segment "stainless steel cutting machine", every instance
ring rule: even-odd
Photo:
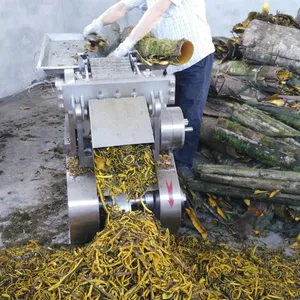
[[[126,145],[148,144],[152,145],[155,160],[158,161],[160,154],[168,154],[171,158],[171,165],[167,168],[156,166],[157,184],[151,186],[143,198],[144,203],[171,232],[176,232],[180,226],[182,212],[186,198],[180,187],[173,155],[173,151],[179,149],[183,146],[186,132],[192,131],[180,108],[175,106],[175,77],[171,75],[165,75],[162,68],[152,69],[138,62],[134,52],[130,53],[128,57],[118,59],[93,57],[83,53],[84,42],[82,35],[58,34],[47,34],[45,36],[37,68],[55,77],[55,84],[59,108],[65,112],[65,136],[64,140],[67,158],[78,157],[82,167],[94,167],[93,149]],[[103,226],[105,214],[97,193],[95,176],[92,172],[73,177],[67,169],[67,186],[70,234],[70,243],[77,244],[88,242]],[[108,203],[117,204],[125,211],[129,211],[135,208],[140,199],[134,199],[126,200],[126,195],[121,195],[113,200],[109,194],[105,194],[105,198]],[[78,63],[72,64],[70,58],[72,53],[78,57]]]

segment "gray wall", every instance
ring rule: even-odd
[[[83,27],[100,14],[107,8],[119,0],[4,0],[0,0],[0,39],[1,43],[0,50],[0,98],[20,91],[29,85],[35,79],[39,79],[41,75],[36,73],[35,68],[44,33],[75,32],[82,32]],[[208,19],[212,29],[213,35],[221,35],[230,36],[230,31],[233,25],[245,19],[249,11],[254,10],[261,10],[264,0],[211,0],[207,1],[207,11]],[[286,6],[286,1],[276,0],[270,0],[271,11],[275,13],[277,9],[285,13],[296,15],[299,4],[299,0],[289,0]],[[120,25],[134,24],[140,18],[141,13],[135,9]]]

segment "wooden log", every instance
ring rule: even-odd
[[[300,143],[293,138],[299,138],[300,131],[296,130],[292,127],[276,119],[271,117],[267,114],[255,108],[257,101],[249,100],[246,102],[252,103],[253,108],[246,104],[235,103],[232,101],[228,102],[221,99],[210,99],[209,97],[208,101],[214,105],[218,105],[219,106],[223,105],[227,107],[227,112],[232,115],[232,120],[238,123],[264,135],[268,135],[269,137],[280,138],[278,146],[281,144],[285,144],[289,148],[295,148],[292,151],[298,152],[297,148],[300,148]],[[293,121],[296,123],[297,119]],[[267,138],[266,139],[270,142]]]
[[[227,112],[227,108],[223,106],[214,105],[209,102],[207,102],[203,112],[204,115],[212,117],[223,118],[230,118],[231,116],[232,115]]]
[[[243,177],[261,179],[274,180],[287,181],[300,182],[300,173],[296,172],[287,171],[283,171],[264,169],[257,169],[241,167],[237,167],[224,165],[215,165],[199,164],[194,167],[194,171],[198,174],[213,174]],[[299,193],[300,195],[300,188]]]
[[[300,182],[281,181],[273,179],[273,180],[269,179],[253,178],[224,175],[214,174],[205,174],[202,173],[198,176],[200,180],[207,182],[223,184],[235,187],[243,187],[251,189],[260,190],[270,191],[279,190],[283,193],[291,194],[296,195],[300,195]]]
[[[284,123],[297,130],[300,131],[300,116],[299,112],[295,111],[294,109],[282,107],[277,107],[273,105],[260,104],[256,103],[250,103],[249,101],[249,105],[254,107],[264,112],[268,113],[268,114]]]
[[[242,37],[245,30],[253,20],[259,20],[270,23],[271,24],[275,24],[292,28],[296,28],[300,29],[300,27],[296,20],[293,16],[285,14],[278,12],[275,16],[269,13],[269,9],[268,6],[264,6],[263,9],[262,13],[256,12],[250,12],[248,15],[247,19],[241,23],[237,24],[234,26],[232,31],[237,34],[238,34],[239,37]]]
[[[246,154],[250,157],[269,166],[280,167],[284,169],[298,171],[300,166],[299,150],[280,142],[273,138],[262,135],[246,128],[238,124],[225,119],[221,119],[211,120],[214,118],[203,117],[202,126],[214,138],[212,139],[222,143],[224,145],[228,145],[238,151]]]
[[[300,30],[283,26],[271,24],[267,22],[257,20],[253,20],[249,25],[243,34],[242,43],[244,50],[244,59],[256,62],[260,64],[269,65],[276,65],[285,67],[294,72],[300,74]]]
[[[221,74],[213,74],[211,80],[211,86],[217,91],[218,95],[226,95],[231,96],[238,95],[242,97],[249,97],[254,98],[258,100],[262,100],[267,97],[267,94],[260,91],[253,87],[253,84],[244,82],[239,79],[235,78],[235,77],[220,73]]]
[[[260,81],[272,80],[273,81],[285,81],[291,79],[293,75],[287,68],[280,67],[274,66],[269,66],[248,64],[247,62],[243,61],[230,61],[220,64],[216,62],[214,63],[213,68],[214,73],[217,72],[221,72],[227,74],[231,76],[240,76],[246,78],[254,84]]]
[[[208,193],[213,194],[219,196],[228,196],[233,198],[242,199],[240,200],[248,199],[254,201],[269,203],[280,204],[299,207],[300,205],[300,195],[283,194],[283,193],[275,195],[274,198],[269,198],[264,194],[254,195],[254,190],[246,188],[238,187],[234,187],[222,184],[212,183],[207,182],[198,180],[189,181],[188,188],[192,191],[203,193]]]
[[[265,146],[240,134],[221,127],[215,127],[213,136],[218,140],[227,143],[233,147],[238,151],[246,154],[250,157],[267,165],[276,167],[280,167],[284,169],[291,170],[300,171],[300,161],[296,159],[292,154],[287,154],[269,146]],[[245,127],[242,131],[248,131]]]
[[[218,152],[228,155],[234,158],[237,158],[237,153],[235,149],[231,145],[227,144],[225,144],[221,141],[220,141],[213,136],[214,132],[214,128],[216,127],[218,123],[218,119],[216,118],[207,117],[203,117],[201,126],[200,139],[200,144],[204,144]]]
[[[240,105],[241,104],[236,104],[232,106],[233,111],[232,115],[232,119],[240,124],[258,132],[271,136],[275,136],[277,135],[281,137],[287,136],[288,137],[300,137],[300,131],[296,130],[280,121],[277,120],[271,117],[267,114],[263,112],[256,108],[250,106],[246,104]]]
[[[177,65],[181,65],[187,62],[192,58],[194,51],[194,45],[189,41],[185,39],[176,40],[164,39],[157,39],[150,33],[140,40],[135,46],[135,48],[143,59],[147,60],[150,63],[161,63],[161,61]],[[122,41],[130,34],[134,27],[126,27],[122,34]]]

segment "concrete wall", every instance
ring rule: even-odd
[[[1,43],[0,50],[0,98],[20,91],[29,85],[34,79],[38,79],[40,75],[35,73],[35,68],[44,32],[54,33],[63,32],[82,32],[83,27],[100,14],[107,8],[119,0],[8,0],[0,0],[0,39]],[[233,25],[244,19],[251,10],[261,10],[264,0],[211,0],[207,2],[207,16],[212,29],[213,35],[221,35],[230,36],[230,31]],[[271,11],[275,13],[277,9],[285,13],[296,15],[299,4],[299,0],[289,0],[287,6],[286,1],[276,0],[270,0]],[[141,17],[141,13],[135,9],[120,25],[134,24]]]

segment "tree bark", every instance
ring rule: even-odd
[[[263,21],[253,20],[249,25],[245,31],[242,40],[242,44],[244,48],[244,59],[256,62],[266,65],[276,65],[285,67],[294,72],[300,74],[300,30],[272,24]]]
[[[188,181],[188,187],[190,190],[202,193],[208,193],[220,196],[227,196],[243,200],[248,199],[253,201],[269,203],[280,204],[299,207],[300,205],[300,195],[294,195],[281,193],[276,195],[272,198],[268,198],[265,194],[254,195],[254,190],[246,188],[238,187],[234,187],[226,185],[214,183],[207,182],[198,180]]]

